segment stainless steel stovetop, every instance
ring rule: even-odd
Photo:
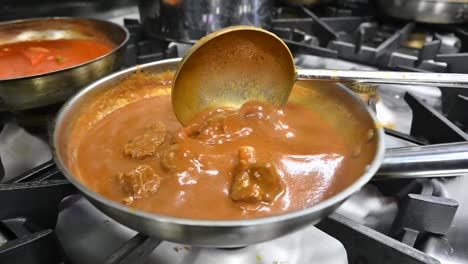
[[[321,263],[348,263],[345,249],[341,242],[313,226],[306,229],[272,241],[239,249],[230,250],[198,248],[166,242],[156,248],[146,263]],[[64,249],[67,256],[75,263],[100,263],[137,233],[121,225],[101,213],[79,194],[67,198],[62,203],[57,225],[55,230],[58,238]],[[426,253],[444,263],[468,263],[468,193],[464,191],[468,183],[467,177],[462,176],[441,181],[442,196],[454,199],[460,203],[450,230],[446,236],[430,236],[420,248]],[[4,182],[51,159],[49,147],[45,139],[18,126],[14,120],[8,120],[0,134],[0,156],[5,168]],[[409,134],[413,117],[411,109],[404,99],[404,94],[408,91],[436,109],[440,109],[442,94],[438,88],[382,85],[378,87],[379,100],[376,106],[378,119],[385,125],[391,126],[396,131]],[[372,185],[366,185],[361,191],[353,196],[335,212],[376,230],[384,232],[390,229],[399,209],[396,200],[383,195]],[[300,54],[296,54],[295,59],[298,67],[338,69],[373,69],[370,67],[340,60]],[[95,17],[108,19],[121,24],[124,18],[138,18],[138,10],[134,7],[105,13],[104,17],[95,14]],[[386,134],[385,142],[387,148],[410,146],[415,144]],[[178,49],[181,57],[186,50],[188,45],[173,43]]]

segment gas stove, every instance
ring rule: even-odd
[[[427,177],[414,180],[405,178],[372,181],[347,201],[334,213],[317,225],[271,241],[236,249],[210,249],[159,241],[122,226],[96,209],[63,177],[52,162],[45,126],[53,117],[60,105],[16,113],[1,112],[0,162],[0,263],[289,263],[468,263],[468,196],[464,190],[468,183],[466,170],[454,177]],[[333,1],[336,3],[316,7],[276,6],[271,30],[283,39],[293,52],[297,67],[313,68],[368,70],[391,70],[468,73],[468,68],[462,66],[468,58],[468,34],[462,26],[454,25],[437,26],[403,22],[379,17],[368,1]],[[463,142],[468,140],[468,93],[461,89],[395,85],[380,85],[355,89],[376,113],[386,132],[385,141],[387,149],[446,143]],[[44,5],[35,16],[51,15],[72,15],[92,17],[109,20],[125,25],[132,35],[126,49],[125,67],[157,60],[182,56],[191,44],[167,41],[148,37],[139,20],[139,10],[133,1],[117,1],[118,5],[103,0],[100,6],[92,2],[80,1],[57,6],[50,12]],[[3,9],[8,15],[4,19],[23,18],[27,9],[7,4]]]

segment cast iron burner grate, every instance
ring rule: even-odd
[[[169,47],[170,42],[165,41],[152,38],[146,36],[139,21],[135,19],[124,19],[124,23],[125,27],[129,30],[130,34],[130,39],[127,45],[126,50],[126,56],[124,60],[124,68],[136,65],[164,59],[174,58],[178,57],[178,53],[176,45]]]
[[[387,21],[375,16],[370,16],[374,11],[371,5],[366,6],[364,1],[337,1],[345,3],[344,8],[332,8],[328,7],[312,9],[305,7],[282,7],[278,8],[276,17],[273,21],[272,31],[281,37],[295,54],[304,54],[330,58],[336,58],[376,67],[383,70],[460,73],[468,73],[468,67],[464,66],[468,58],[468,32],[461,26],[443,26]],[[457,126],[466,131],[468,127],[468,111],[463,111],[468,105],[468,91],[461,89],[442,89],[443,95],[442,105],[443,113]],[[369,12],[357,15],[356,5]]]
[[[393,195],[396,189],[401,190],[397,197],[406,209],[402,210],[398,219],[394,224],[391,236],[380,233],[337,214],[333,214],[316,226],[336,238],[345,246],[350,263],[440,263],[413,247],[417,244],[418,235],[429,232],[443,235],[448,229],[458,204],[453,200],[435,196],[440,192],[430,180],[423,180],[406,183],[396,182],[390,183],[386,181],[383,190],[387,190],[389,195]],[[60,206],[60,201],[73,198],[77,191],[70,183],[66,181],[51,161],[15,178],[8,183],[0,185],[0,206],[5,209],[0,214],[0,233],[5,241],[0,248],[0,263],[22,260],[20,263],[67,263],[66,258],[53,232]],[[105,264],[111,264],[142,263],[148,255],[162,242],[142,234],[138,234],[109,256]],[[438,221],[422,222],[419,216],[415,217],[412,213],[423,211],[429,220],[432,215],[436,216]]]
[[[468,32],[456,26],[449,27],[409,23],[384,21],[374,16],[332,16],[318,9],[311,9],[304,7],[298,7],[294,9],[288,8],[278,8],[276,17],[273,21],[273,30],[290,44],[292,49],[296,48],[300,50],[304,45],[309,47],[309,51],[314,52],[318,56],[342,59],[361,63],[378,67],[382,69],[462,73],[468,73],[468,69],[463,65],[468,57]],[[290,13],[294,13],[296,17],[292,18]]]
[[[2,209],[0,212],[0,263],[60,263],[64,258],[59,244],[54,234],[54,230],[59,210],[59,205],[62,199],[76,192],[76,190],[66,179],[51,179],[34,181],[26,181],[25,177],[21,177],[20,182],[7,184],[0,184],[0,206]],[[42,168],[40,168],[31,173],[31,178],[38,177],[45,177],[41,173]]]

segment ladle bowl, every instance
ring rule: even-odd
[[[272,33],[259,28],[247,26],[235,26],[223,29],[210,34],[199,40],[186,54],[183,58],[176,73],[172,90],[172,105],[177,118],[181,124],[185,125],[199,112],[212,107],[238,107],[250,100],[258,100],[267,101],[277,105],[282,105],[287,102],[295,80],[295,64],[290,62],[294,59],[291,53],[282,40]]]
[[[210,108],[221,107],[239,107],[247,101],[255,100],[266,101],[280,106],[286,103],[296,80],[309,80],[333,82],[355,82],[389,84],[404,84],[464,88],[468,88],[468,74],[437,73],[394,72],[390,71],[356,71],[317,69],[296,69],[292,55],[287,45],[276,35],[266,30],[250,26],[232,26],[212,33],[199,40],[195,45],[191,47],[182,60],[176,73],[172,89],[172,104],[174,112],[180,123],[185,126],[196,115],[200,112]]]

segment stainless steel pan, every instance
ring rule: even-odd
[[[463,23],[468,21],[468,0],[378,0],[377,2],[380,10],[385,14],[391,17],[419,22],[441,24]]]
[[[24,110],[51,105],[51,104],[62,103],[78,90],[98,79],[114,71],[120,67],[125,45],[129,38],[129,32],[123,27],[110,22],[92,19],[59,17],[61,18],[44,18],[10,21],[0,23],[0,45],[15,42],[29,40],[64,39],[77,38],[92,38],[115,45],[115,47],[110,53],[80,65],[48,73],[4,80],[0,80],[0,107],[12,111]]]
[[[106,77],[86,87],[67,102],[58,114],[53,132],[52,141],[55,162],[66,177],[73,184],[99,209],[117,221],[137,231],[164,240],[200,246],[221,247],[236,247],[266,241],[295,231],[308,225],[315,224],[335,210],[343,202],[374,177],[379,170],[382,177],[390,177],[401,174],[413,178],[416,172],[418,176],[430,176],[442,170],[453,174],[467,172],[468,149],[466,144],[457,147],[453,145],[426,148],[422,147],[393,150],[388,157],[384,160],[384,131],[375,119],[373,114],[357,96],[343,86],[331,83],[298,82],[299,86],[294,88],[289,100],[301,103],[315,109],[335,127],[349,144],[355,144],[361,154],[355,162],[365,162],[369,165],[363,175],[356,175],[352,183],[334,196],[311,207],[281,215],[248,220],[222,221],[184,219],[149,213],[134,209],[108,199],[96,193],[81,183],[80,179],[73,174],[69,168],[71,161],[67,151],[70,142],[78,140],[72,132],[85,108],[88,114],[92,106],[99,105],[99,100],[109,100],[99,96],[115,86],[120,81],[136,71],[134,67]],[[175,70],[180,59],[173,59],[141,65],[138,67],[146,72],[159,73]],[[437,152],[436,161],[426,154],[428,152]]]
[[[190,43],[194,43],[207,34],[229,26],[238,25],[249,25],[267,28],[271,28],[271,20],[273,13],[274,1],[268,0],[232,0],[228,1],[210,0],[175,0],[171,1],[161,0],[139,0],[138,6],[141,22],[146,33],[153,37],[171,41]]]

